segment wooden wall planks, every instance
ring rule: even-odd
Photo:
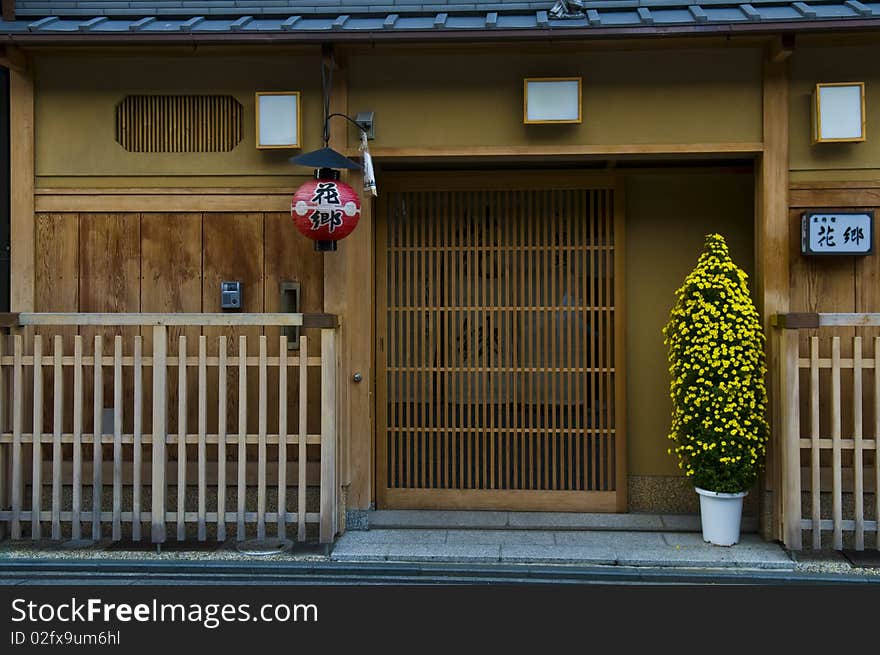
[[[302,312],[321,312],[324,308],[323,256],[293,229],[287,212],[189,212],[69,213],[36,214],[36,310],[46,312],[220,312],[220,280],[244,281],[244,312],[279,311],[281,282],[294,281],[301,283]],[[237,356],[240,334],[247,334],[249,355],[258,355],[261,327],[238,329],[206,328],[205,335],[227,334],[228,357]],[[198,431],[198,367],[187,366],[186,391],[187,396],[186,429],[191,435]],[[238,424],[238,365],[230,365],[227,370],[226,416],[228,433],[235,434]],[[186,335],[189,357],[198,356],[200,328],[169,328],[168,356],[177,358],[180,335]],[[316,434],[320,428],[320,390],[320,371],[309,370],[309,430]],[[208,433],[217,433],[218,367],[208,367],[207,401]],[[175,435],[178,427],[178,365],[169,367],[168,434]],[[257,431],[258,374],[255,367],[248,372],[248,431]],[[288,379],[288,431],[297,433],[299,375],[293,371]],[[138,327],[102,331],[104,356],[112,356],[114,334],[126,334],[125,347],[130,348]],[[112,367],[104,367],[103,407],[112,407],[114,395]],[[265,328],[270,357],[278,355],[280,329]],[[81,328],[84,356],[92,354],[96,329]],[[268,398],[268,425],[278,432],[278,399]],[[63,380],[64,406],[69,406],[73,392],[72,370],[67,368]],[[124,367],[124,399],[134,397],[134,370]],[[85,433],[90,434],[94,424],[92,403],[85,403],[82,419]],[[83,394],[90,399],[94,376],[91,367],[83,372]],[[76,328],[63,328],[65,352],[72,352]],[[128,434],[133,430],[134,412],[126,405],[123,430]],[[152,388],[149,378],[142,380],[145,407],[150,407]],[[144,352],[152,352],[152,330],[142,333]],[[277,370],[270,366],[268,390],[276,389]],[[196,449],[194,444],[183,453],[187,464],[195,461]],[[143,412],[141,429],[151,431],[151,413]],[[43,373],[49,390],[55,384],[51,367]],[[64,432],[73,431],[73,415],[64,415]],[[209,356],[217,356],[217,339],[208,339]],[[52,407],[44,409],[45,426],[53,425]],[[320,341],[315,338],[309,349],[312,356],[319,355]],[[53,340],[43,340],[44,354],[53,354]],[[168,451],[172,460],[180,455],[176,447]],[[298,359],[300,352],[291,350],[287,356]],[[86,449],[83,458],[88,462],[93,454]],[[217,446],[208,445],[210,458]],[[133,456],[126,445],[125,458]]]

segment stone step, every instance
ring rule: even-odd
[[[373,510],[365,513],[362,526],[367,529],[452,529],[575,530],[691,532],[700,532],[700,518],[698,514],[659,514],[637,513],[618,514],[602,513],[540,512],[494,511],[407,510]],[[757,528],[757,519],[753,517],[743,517],[742,532],[755,532]]]

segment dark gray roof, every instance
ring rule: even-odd
[[[746,3],[725,0],[569,0],[571,16],[555,19],[551,11],[555,1],[531,2],[512,0],[477,0],[473,2],[434,0],[425,3],[403,0],[17,0],[15,21],[0,21],[0,39],[9,41],[94,40],[103,37],[114,37],[118,40],[160,40],[171,35],[208,38],[224,36],[266,38],[343,40],[348,37],[376,38],[410,35],[417,38],[483,33],[532,35],[554,31],[604,34],[615,33],[702,33],[780,29],[814,29],[840,27],[880,27],[880,1],[840,0],[830,2],[757,0]]]

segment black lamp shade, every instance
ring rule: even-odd
[[[360,170],[362,166],[354,162],[340,153],[328,147],[302,154],[289,158],[289,161],[295,164],[320,169],[326,168],[337,169],[345,169]]]

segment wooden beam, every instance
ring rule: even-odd
[[[15,20],[15,0],[2,0],[2,3],[0,3],[0,14],[2,14],[2,19],[5,21],[10,22]]]
[[[11,321],[13,316],[17,317],[17,325],[26,326],[46,325],[63,326],[83,325],[100,326],[120,326],[124,325],[141,326],[298,326],[322,328],[332,328],[337,326],[337,317],[327,314],[270,313],[196,313],[182,312],[160,313],[71,313],[36,313],[0,314],[1,320]]]
[[[86,212],[131,213],[150,212],[164,213],[175,212],[289,212],[290,200],[294,187],[287,189],[279,189],[272,193],[253,194],[240,189],[227,189],[225,193],[217,193],[224,190],[196,190],[178,189],[173,191],[146,189],[113,190],[103,189],[41,189],[35,192],[34,206],[37,212],[43,213]]]
[[[302,328],[337,328],[339,325],[338,317],[336,315],[324,313],[315,313],[311,314],[302,314]]]
[[[9,76],[10,116],[10,173],[11,195],[10,203],[11,225],[11,310],[16,311],[33,311],[35,299],[35,224],[34,201],[34,83],[31,72],[12,67]]]
[[[657,155],[686,155],[731,154],[754,155],[763,152],[764,144],[756,142],[724,142],[686,144],[621,144],[575,145],[473,146],[430,147],[372,147],[370,151],[374,159],[466,158],[483,157],[501,158],[506,157],[512,158],[535,157],[535,158],[568,156],[575,157],[611,157]],[[346,150],[339,150],[351,157],[359,156],[357,146],[353,145]]]
[[[756,179],[756,224],[755,228],[756,290],[759,310],[764,317],[768,348],[769,374],[769,393],[771,401],[771,433],[774,437],[769,444],[765,477],[768,481],[766,486],[775,490],[782,489],[782,465],[785,445],[782,440],[782,389],[779,378],[778,353],[774,352],[775,343],[770,334],[770,317],[775,314],[787,313],[790,306],[789,237],[788,215],[789,137],[788,105],[789,97],[789,78],[787,61],[773,62],[770,52],[765,60],[763,70],[763,152],[760,157]],[[782,494],[774,490],[770,515],[761,515],[762,532],[765,538],[779,539],[783,538],[783,517]]]
[[[20,72],[26,72],[28,69],[28,60],[26,56],[19,47],[7,45],[0,48],[0,66],[16,70]]]
[[[785,314],[776,314],[771,317],[771,324],[775,327],[785,329],[818,328],[820,325],[820,315],[817,313],[789,313]]]
[[[772,63],[777,64],[784,62],[790,57],[794,50],[796,41],[795,34],[791,33],[785,33],[775,38],[771,46],[771,50],[769,58]]]
[[[874,207],[880,205],[880,188],[870,183],[862,183],[857,186],[840,186],[836,183],[830,183],[822,188],[805,188],[801,186],[793,187],[790,193],[790,203],[792,208],[841,208]]]

